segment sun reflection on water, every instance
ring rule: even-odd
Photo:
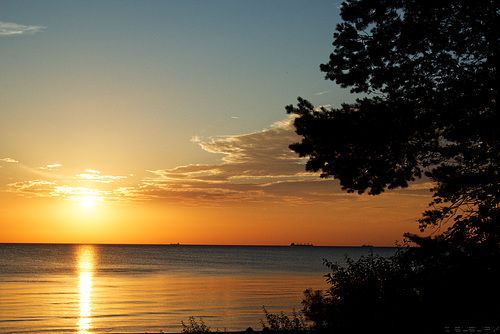
[[[79,278],[79,304],[80,308],[79,317],[77,324],[79,334],[86,334],[91,333],[92,323],[91,310],[92,312],[92,279],[94,271],[95,253],[94,245],[80,245],[77,249],[77,266]]]

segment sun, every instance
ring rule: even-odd
[[[85,208],[90,209],[94,207],[96,203],[96,201],[95,197],[91,196],[83,196],[81,200],[81,205]]]

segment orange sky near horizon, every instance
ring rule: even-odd
[[[286,206],[279,208],[263,204],[259,205],[227,207],[201,208],[185,207],[179,208],[150,203],[128,207],[123,204],[100,204],[91,208],[82,207],[81,203],[64,202],[60,200],[36,199],[11,199],[2,203],[10,205],[10,210],[1,209],[0,218],[2,222],[0,242],[29,243],[99,243],[164,244],[175,243],[190,244],[251,245],[287,245],[293,242],[307,242],[315,245],[336,246],[359,246],[365,244],[380,246],[395,246],[396,242],[402,243],[403,232],[417,232],[414,216],[420,213],[416,210],[407,212],[405,202],[412,199],[398,199],[389,207],[382,197],[379,201],[361,200],[366,207],[358,210],[357,205],[351,206],[322,205]]]
[[[320,179],[318,175],[304,172],[303,161],[287,148],[286,144],[298,138],[293,131],[292,117],[259,132],[229,137],[204,143],[195,142],[204,150],[224,155],[218,164],[198,164],[148,172],[144,175],[106,175],[98,171],[88,169],[74,175],[64,175],[64,166],[56,164],[39,168],[28,167],[11,158],[2,158],[0,172],[10,180],[2,193],[2,207],[0,211],[0,242],[98,243],[209,244],[258,245],[286,245],[292,242],[312,243],[316,245],[355,246],[366,244],[381,246],[395,246],[405,232],[417,232],[417,220],[431,198],[428,183],[417,183],[406,189],[387,192],[377,196],[349,194],[341,190],[337,181]]]

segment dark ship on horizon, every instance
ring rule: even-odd
[[[294,246],[306,246],[311,247],[314,245],[311,243],[295,243],[293,242],[289,245],[293,247]]]

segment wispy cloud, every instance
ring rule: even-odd
[[[304,167],[300,158],[287,147],[292,143],[300,139],[295,133],[292,123],[293,116],[284,121],[273,124],[271,128],[248,134],[232,136],[204,141],[198,138],[192,141],[198,143],[204,151],[225,155],[222,164],[214,165],[199,164],[195,165],[181,166],[171,169],[151,171],[164,179],[177,180],[186,180],[212,182],[230,182],[238,179],[247,178],[257,179],[261,178],[266,179],[278,177],[290,177],[298,175],[304,176]]]
[[[23,34],[33,34],[39,32],[47,27],[41,26],[31,26],[14,23],[12,23],[0,21],[0,36],[22,35]]]
[[[41,31],[47,27],[41,26],[29,26],[22,24],[7,22],[0,21],[0,36],[10,36],[14,35],[33,34]]]
[[[18,163],[18,161],[14,159],[10,158],[0,158],[0,162],[1,161],[9,163]]]
[[[71,200],[81,200],[81,198],[86,196],[90,196],[101,199],[101,200],[110,196],[111,192],[103,190],[84,187],[73,187],[71,186],[64,185],[60,186],[56,186],[51,192],[52,197],[58,197],[62,199]]]
[[[272,125],[271,129],[268,129],[248,134],[233,136],[207,142],[200,142],[200,146],[207,152],[225,154],[223,161],[234,164],[243,163],[258,163],[259,166],[258,171],[265,167],[271,175],[284,163],[294,165],[300,160],[295,153],[291,151],[288,147],[291,143],[296,142],[299,138],[295,133],[292,120],[294,115],[284,121],[278,122]]]
[[[38,168],[38,169],[43,170],[57,170],[61,167],[63,166],[60,164],[51,164],[49,165],[43,166]]]
[[[57,184],[57,183],[53,181],[41,180],[31,180],[27,181],[21,181],[13,183],[7,185],[7,189],[10,191],[15,192],[25,197],[31,198],[32,197],[52,197],[52,191]]]
[[[120,181],[128,177],[125,176],[102,175],[98,170],[87,169],[82,173],[72,176],[62,175],[54,172],[61,168],[62,164],[51,164],[43,167],[33,168],[22,165],[18,166],[23,170],[28,171],[31,175],[35,174],[38,178],[34,180],[29,180],[13,182],[6,184],[6,190],[27,198],[42,197],[50,197],[65,200],[80,200],[86,196],[91,196],[96,198],[101,201],[121,201],[130,199],[135,194],[125,196],[125,194],[122,190],[118,191],[123,185]]]
[[[64,184],[60,181],[33,180],[22,181],[11,183],[7,185],[7,191],[13,192],[26,198],[55,198],[60,200],[79,201],[84,197],[91,196],[100,201],[117,202],[129,200],[140,200],[145,199],[143,194],[139,192],[133,187],[130,188],[124,187],[113,189],[104,189],[100,187],[88,187]]]
[[[90,169],[85,169],[85,173],[79,174],[76,175],[76,178],[81,181],[91,181],[105,183],[109,183],[118,181],[122,179],[126,179],[128,177],[124,176],[100,175],[100,171],[98,171]]]
[[[328,187],[332,184],[320,181],[317,174],[305,172],[303,161],[287,147],[292,143],[300,139],[295,133],[293,125],[293,115],[285,120],[274,124],[270,128],[252,133],[203,141],[199,137],[192,141],[199,144],[205,151],[224,155],[221,164],[201,164],[181,166],[175,168],[150,171],[154,176],[143,181],[141,192],[157,199],[163,199],[169,201],[176,200],[185,203],[218,203],[242,201],[260,202],[278,201],[282,203],[298,201],[304,197],[307,190],[306,182],[318,182],[324,185],[323,189],[329,192]],[[282,191],[284,183],[289,183],[290,187],[286,191]]]

